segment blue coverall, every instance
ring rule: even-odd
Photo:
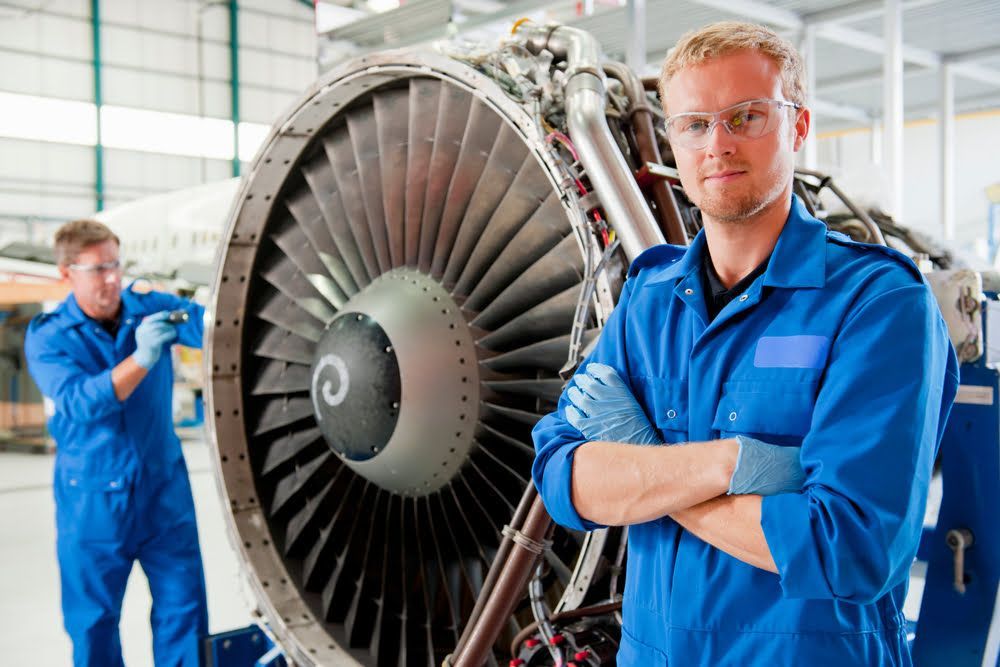
[[[619,666],[836,666],[911,665],[902,608],[921,532],[933,464],[958,383],[957,360],[935,300],[918,270],[906,256],[888,248],[855,243],[812,217],[794,195],[791,211],[764,274],[708,323],[699,272],[706,243],[702,232],[688,249],[663,244],[648,250],[634,261],[618,304],[587,362],[610,364],[626,382],[666,442],[707,441],[743,434],[774,444],[801,447],[800,459],[807,478],[801,492],[763,497],[761,526],[780,574],[747,565],[686,531],[668,516],[630,527]],[[559,524],[579,531],[600,527],[578,516],[570,494],[572,454],[586,439],[565,420],[565,392],[556,410],[536,424],[533,479],[550,513]]]
[[[136,351],[135,331],[143,317],[164,310],[186,309],[190,319],[177,326],[181,345],[202,347],[203,307],[163,292],[143,294],[124,289],[118,331],[114,340],[101,325],[84,314],[71,294],[54,312],[37,316],[30,325],[24,344],[29,370],[45,397],[55,405],[47,425],[57,444],[54,478],[58,559],[60,563],[64,625],[73,642],[74,665],[108,667],[123,665],[118,627],[123,596],[133,561],[138,560],[149,582],[152,599],[151,619],[155,662],[159,666],[198,666],[201,639],[207,634],[207,602],[192,494],[180,443],[172,427],[173,368],[168,348],[126,401],[116,399],[110,370]]]

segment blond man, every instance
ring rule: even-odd
[[[533,478],[555,521],[580,531],[610,525],[630,525],[619,665],[911,665],[902,606],[919,540],[933,462],[957,386],[957,360],[930,291],[912,261],[891,249],[855,243],[816,220],[792,192],[794,158],[810,130],[801,58],[791,45],[763,26],[722,22],[685,35],[665,61],[660,88],[670,140],[685,191],[702,212],[704,227],[690,247],[656,246],[635,259],[616,310],[555,411],[536,425]]]

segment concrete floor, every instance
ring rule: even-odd
[[[2,664],[52,666],[71,664],[71,644],[62,627],[58,570],[55,552],[54,506],[51,481],[54,456],[0,452],[0,646],[3,653]],[[244,590],[237,558],[228,541],[222,506],[211,470],[210,453],[204,440],[185,441],[184,450],[191,477],[207,584],[211,633],[243,627],[251,623],[252,602]],[[124,601],[120,629],[125,661],[129,667],[152,666],[151,635],[148,619],[151,602],[147,581],[137,565],[132,571]]]

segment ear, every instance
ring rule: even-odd
[[[57,266],[58,270],[60,276],[63,281],[69,281],[69,271],[67,266],[61,264]]]
[[[796,118],[794,125],[794,132],[793,151],[798,152],[802,147],[810,129],[811,123],[811,114],[808,108],[804,107],[797,111]]]

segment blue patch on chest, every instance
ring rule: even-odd
[[[798,335],[794,336],[769,336],[760,338],[757,344],[754,360],[754,366],[758,368],[822,368],[825,363],[830,343],[830,338],[825,336]]]

